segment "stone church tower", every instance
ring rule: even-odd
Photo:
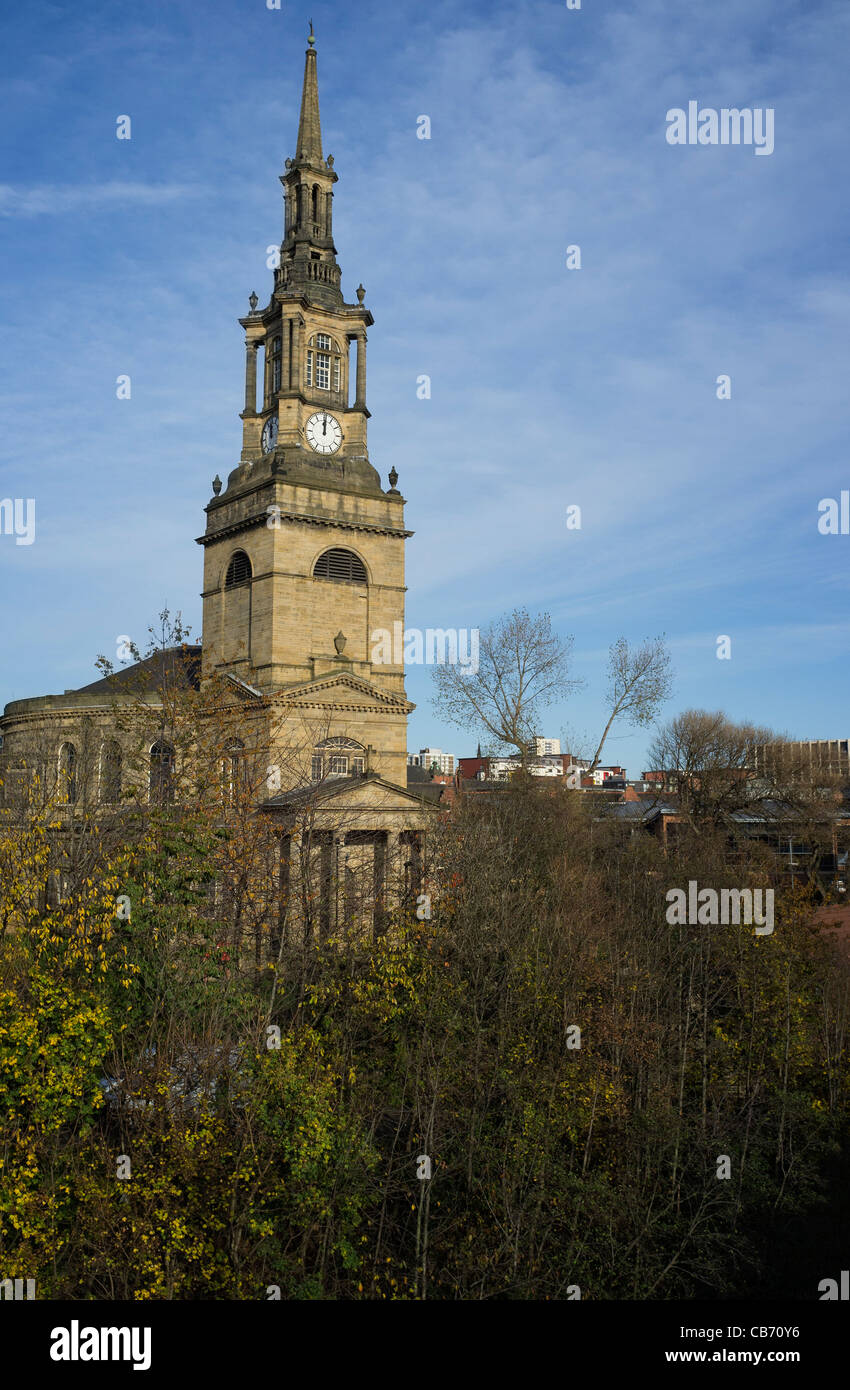
[[[321,862],[318,917],[324,931],[336,920],[355,921],[357,899],[365,903],[376,931],[389,904],[415,895],[426,871],[426,838],[436,807],[406,787],[407,701],[399,652],[404,623],[404,506],[393,469],[386,490],[367,453],[366,340],[373,320],[361,285],[352,304],[343,297],[333,235],[334,165],[322,148],[314,38],[310,33],[296,146],[283,174],[284,232],[268,303],[262,309],[254,293],[244,319],[246,359],[241,458],[224,485],[216,477],[200,544],[204,551],[202,645],[166,648],[74,691],[10,702],[0,719],[0,809],[25,800],[35,777],[72,825],[89,806],[110,812],[129,801],[178,801],[197,773],[191,747],[220,764],[204,785],[215,804],[247,786],[254,809],[273,820],[279,838],[281,922],[293,923],[294,884],[305,883],[316,855]],[[171,692],[184,689],[200,723],[188,731],[189,752],[176,737]]]
[[[404,503],[392,471],[386,491],[367,454],[366,333],[373,322],[361,284],[353,304],[345,301],[333,235],[334,161],[323,154],[314,37],[308,43],[296,147],[283,172],[284,233],[269,301],[262,309],[252,293],[250,313],[239,321],[245,332],[246,367],[241,460],[206,508],[207,526],[198,543],[204,547],[202,680],[226,673],[277,707],[284,726],[293,723],[291,745],[298,744],[305,719],[326,734],[311,751],[307,778],[369,771],[398,786],[406,785],[406,702],[403,666],[372,662],[372,633],[404,622]]]

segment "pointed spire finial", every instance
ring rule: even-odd
[[[324,163],[322,149],[315,42],[311,23],[311,29],[306,57],[296,152],[296,160],[320,165]]]

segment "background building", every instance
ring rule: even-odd
[[[408,765],[420,766],[427,771],[435,769],[441,773],[450,775],[454,773],[455,767],[455,756],[444,752],[438,748],[422,748],[417,755],[408,755]]]
[[[560,739],[537,736],[534,741],[535,745],[535,755],[553,754],[557,755],[561,753]]]

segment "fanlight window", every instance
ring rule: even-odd
[[[225,588],[230,589],[250,582],[252,575],[251,563],[244,551],[236,551],[231,558],[228,567],[225,580]]]
[[[313,573],[314,577],[323,578],[339,582],[367,583],[367,574],[362,561],[355,553],[343,548],[333,548],[323,553],[316,561]]]
[[[312,781],[317,782],[327,778],[364,774],[366,767],[366,751],[361,744],[350,738],[338,736],[326,739],[317,744],[312,758],[311,773]]]

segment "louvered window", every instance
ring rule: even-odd
[[[338,548],[333,548],[323,553],[316,562],[313,572],[314,576],[341,582],[367,583],[367,577],[364,565],[358,556],[349,550]]]
[[[252,575],[251,565],[247,555],[241,551],[237,551],[231,558],[228,567],[225,582],[225,588],[232,588],[250,582]]]

